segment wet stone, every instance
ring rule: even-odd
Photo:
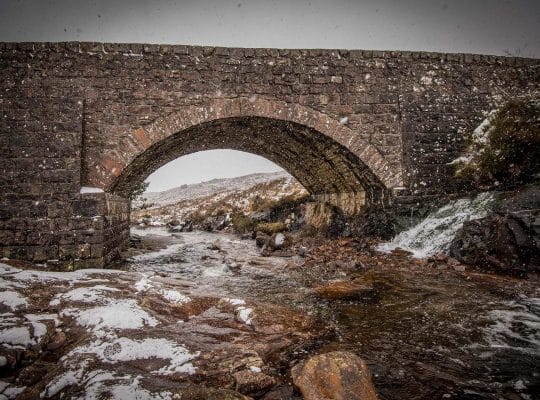
[[[467,391],[477,391],[479,398],[511,398],[523,394],[534,399],[538,353],[534,328],[538,321],[538,288],[534,282],[454,271],[452,259],[439,262],[450,266],[444,272],[406,256],[368,252],[354,240],[317,241],[310,238],[298,244],[307,248],[306,256],[297,262],[276,257],[261,257],[255,244],[224,233],[195,232],[157,238],[157,228],[140,234],[141,240],[122,272],[109,271],[88,275],[79,270],[64,281],[60,273],[53,281],[41,279],[47,273],[41,268],[15,264],[26,271],[1,274],[0,283],[11,286],[23,278],[24,288],[14,288],[27,298],[28,306],[12,312],[23,327],[29,326],[25,314],[55,313],[60,323],[39,339],[35,337],[25,350],[13,350],[0,345],[0,356],[5,356],[7,365],[1,372],[14,383],[18,376],[29,386],[20,399],[33,399],[65,373],[79,372],[86,361],[91,364],[77,384],[64,387],[54,398],[77,397],[85,390],[91,376],[97,369],[118,374],[106,386],[123,383],[119,376],[132,376],[123,382],[135,387],[134,379],[141,374],[139,392],[149,391],[156,399],[163,391],[189,399],[220,399],[295,400],[308,399],[308,389],[323,391],[326,385],[340,383],[334,394],[354,386],[360,366],[351,371],[353,356],[330,358],[329,354],[337,350],[362,355],[369,363],[375,386],[381,398],[396,400],[407,399],[432,400],[447,392],[456,398],[468,398]],[[102,305],[127,302],[133,305],[133,317],[144,316],[146,322],[139,328],[97,332],[93,326],[82,326],[78,320],[83,311],[100,310]],[[377,301],[324,301],[311,288],[334,284],[336,292],[348,293],[346,285],[361,285],[360,292],[373,288]],[[188,353],[179,352],[176,360],[169,359],[171,351],[160,354],[160,346],[149,346],[144,353],[133,355],[132,347],[154,338],[173,348],[184,347]],[[102,348],[107,351],[107,361],[83,348],[108,337]],[[178,372],[163,375],[156,372],[163,368],[173,368],[186,355],[194,370],[183,364]],[[84,301],[79,297],[68,298],[73,289],[85,291]],[[224,252],[207,249],[217,238]],[[293,390],[288,372],[296,365],[292,374],[298,388]],[[226,265],[242,264],[242,269],[233,273]],[[360,263],[370,268],[352,268],[352,263]],[[60,305],[49,305],[62,294]],[[68,356],[75,348],[83,352]],[[110,362],[119,355],[127,359]],[[103,286],[119,291],[101,291]],[[30,336],[41,330],[28,329]],[[105,316],[95,315],[97,322]]]
[[[259,395],[263,394],[276,384],[276,380],[272,377],[261,372],[256,372],[249,370],[243,370],[237,372],[233,374],[236,384],[236,390],[244,394]]]
[[[312,357],[305,362],[294,367],[291,372],[294,383],[300,390],[305,400],[377,400],[378,398],[371,379],[371,375],[365,362],[353,353],[348,352],[336,351]]]
[[[319,297],[329,300],[362,300],[371,299],[374,297],[375,293],[373,286],[369,286],[363,283],[359,283],[352,281],[336,281],[317,287],[314,290]]]

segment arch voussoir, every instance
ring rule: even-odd
[[[399,171],[393,170],[380,152],[372,145],[368,143],[354,131],[342,123],[318,111],[301,105],[255,97],[241,97],[230,99],[213,99],[203,105],[194,105],[182,108],[168,115],[159,118],[147,125],[130,130],[127,134],[128,138],[129,148],[122,152],[122,156],[104,156],[100,164],[102,168],[101,175],[97,181],[104,187],[109,189],[113,186],[118,175],[118,171],[125,168],[143,151],[178,133],[202,124],[209,123],[217,120],[244,117],[258,117],[294,123],[319,132],[336,143],[344,147],[357,157],[366,170],[361,176],[372,174],[371,183],[380,182],[385,188],[391,188],[401,184],[401,175]]]

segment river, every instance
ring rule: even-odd
[[[292,365],[312,354],[338,349],[354,351],[368,362],[376,388],[382,399],[534,399],[540,388],[540,294],[536,284],[516,279],[453,271],[445,268],[428,268],[404,255],[364,254],[362,268],[331,271],[321,262],[308,270],[303,257],[262,257],[253,242],[230,234],[199,232],[169,234],[165,229],[153,228],[147,230],[135,229],[133,233],[141,235],[143,242],[159,244],[153,251],[132,255],[124,268],[144,275],[147,282],[165,282],[193,300],[189,311],[183,311],[186,322],[176,332],[188,347],[200,350],[205,355],[193,363],[198,367],[199,380],[209,385],[227,384],[226,373],[237,362],[257,371],[262,368],[274,381],[273,395],[260,398],[294,398],[287,372]],[[351,301],[324,300],[312,289],[334,279],[369,281],[374,289],[372,295],[363,300]],[[244,328],[235,328],[216,304],[217,300],[229,302],[238,322],[244,322]]]

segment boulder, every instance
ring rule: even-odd
[[[375,292],[373,287],[360,282],[340,280],[338,281],[334,281],[324,285],[317,287],[314,289],[318,296],[328,300],[369,300],[373,299]]]
[[[294,384],[301,392],[304,400],[377,400],[378,398],[372,382],[369,370],[365,362],[353,353],[340,351],[336,351],[315,356],[294,367],[291,372]]]
[[[286,236],[282,233],[278,233],[274,235],[273,235],[271,240],[270,243],[273,249],[277,249],[275,250],[281,249],[285,246],[286,238]]]
[[[451,243],[450,254],[456,259],[472,268],[499,273],[522,276],[540,274],[540,185],[530,185],[511,192],[500,192],[496,194],[496,201],[492,211],[485,218],[465,222],[462,230]]]
[[[506,274],[521,276],[526,276],[530,273],[540,273],[540,214],[536,215],[531,211],[525,212],[502,215],[498,213],[493,213],[483,218],[465,222],[462,231],[454,240],[451,245],[450,254],[458,260],[477,269]]]
[[[213,216],[208,216],[201,225],[201,228],[206,231],[211,232],[220,231],[224,229],[230,225],[230,217],[226,214],[221,215]]]
[[[294,256],[294,252],[290,250],[292,240],[290,236],[280,232],[273,235],[267,240],[261,251],[261,255],[266,256],[291,257]]]

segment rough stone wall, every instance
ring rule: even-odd
[[[15,55],[1,59],[0,100],[1,114],[0,140],[2,151],[0,158],[0,237],[1,253],[3,257],[27,259],[42,262],[49,260],[60,261],[80,243],[80,223],[74,216],[78,207],[77,196],[80,186],[81,167],[82,109],[82,98],[77,90],[63,91],[48,90],[32,81],[28,84],[28,69],[25,62],[28,57]]]
[[[144,143],[134,143],[132,133],[170,115],[181,115],[188,107],[205,106],[213,102],[255,97],[265,101],[302,107],[325,116],[335,124],[336,137],[340,137],[339,126],[343,125],[361,139],[358,143],[372,145],[382,156],[382,160],[372,162],[373,166],[388,164],[399,179],[399,184],[392,184],[400,204],[415,205],[427,200],[469,189],[453,177],[449,162],[462,151],[464,134],[478,125],[486,113],[510,98],[539,93],[539,60],[457,54],[329,50],[237,49],[206,47],[129,44],[75,43],[0,43],[0,145],[4,151],[0,159],[0,242],[3,256],[37,260],[106,260],[124,243],[127,230],[125,201],[80,197],[80,186],[99,186],[104,173],[122,174],[122,164],[115,164],[115,160],[131,160],[145,151]],[[101,214],[84,213],[93,201]],[[204,119],[201,115],[185,115],[193,121]]]
[[[59,269],[71,269],[85,267],[102,267],[117,251],[111,238],[109,247],[103,247],[105,234],[112,235],[103,228],[113,224],[116,232],[120,226],[125,232],[126,224],[116,224],[125,213],[114,217],[107,217],[105,195],[81,194],[81,160],[84,122],[83,118],[84,88],[73,84],[56,85],[50,75],[52,70],[42,63],[40,68],[29,68],[30,52],[33,46],[20,44],[20,51],[10,51],[1,46],[0,63],[0,147],[3,151],[0,155],[0,257],[29,260],[54,266]],[[125,245],[125,236],[115,236],[116,245],[120,247]],[[56,54],[58,63],[62,54]]]
[[[119,260],[121,251],[126,249],[129,243],[130,215],[130,211],[131,205],[129,200],[125,198],[111,194],[105,192],[103,200],[104,211],[103,212],[103,228],[102,253],[103,261],[101,266],[108,266],[112,261]]]

